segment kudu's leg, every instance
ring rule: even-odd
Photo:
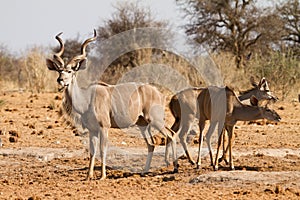
[[[213,151],[212,153],[211,140],[212,134],[214,133],[217,122],[211,122],[210,126],[206,135],[206,140],[207,144],[210,157],[211,162],[211,166],[214,166],[213,155],[212,156]]]
[[[207,132],[206,136],[206,140],[207,144],[210,157],[211,162],[211,166],[214,166],[212,151],[211,142],[211,137],[214,132],[217,122],[212,122],[211,121],[210,126]],[[200,162],[198,163],[197,164],[197,168],[199,168],[201,164],[201,153],[203,138],[203,134],[202,132],[202,136],[199,137],[199,144],[198,158]],[[200,141],[201,138],[202,141]]]
[[[176,118],[171,128],[175,133],[178,132],[179,128],[180,128],[180,124],[181,120],[180,118]]]
[[[214,166],[214,170],[218,170],[218,167],[220,160],[218,159],[220,147],[221,147],[222,139],[223,136],[223,140],[224,139],[225,129],[222,123],[221,125],[219,121],[218,128],[218,143],[216,155]],[[223,141],[223,156],[225,151],[224,148],[224,140]]]
[[[187,136],[189,132],[193,122],[194,121],[194,117],[191,115],[188,116],[187,115],[181,123],[181,128],[179,134],[179,136],[180,142],[190,163],[194,165],[195,163],[195,162],[190,154],[189,149],[188,151],[187,140]]]
[[[201,154],[202,150],[203,138],[203,132],[205,125],[205,120],[201,119],[199,119],[199,128],[200,134],[199,132],[199,137],[198,144],[199,142],[198,149],[197,165],[197,169],[199,169],[201,165]]]
[[[142,134],[146,142],[148,150],[147,158],[144,170],[143,169],[142,175],[149,172],[150,167],[154,151],[155,146],[153,145],[155,144],[150,144],[148,140],[146,134],[147,136],[146,132],[148,132],[150,130],[149,127],[143,127],[145,128],[140,128]],[[147,133],[150,134],[152,133]]]
[[[180,127],[180,118],[176,118],[171,128],[171,129],[175,134],[174,133],[173,137],[176,141],[177,136],[177,133]],[[166,143],[165,158],[167,165],[169,165],[169,149],[171,148],[172,144],[171,145],[172,139],[168,137],[167,138]]]
[[[218,160],[219,163],[223,161],[224,160],[226,165],[228,165],[229,164],[228,157],[228,133],[226,135],[226,132],[224,128],[224,133],[222,135],[223,139],[221,139],[223,142],[223,151],[222,158],[221,156]]]
[[[154,151],[155,146],[147,143],[148,153],[146,162],[144,170],[142,173],[143,174],[148,173],[150,168],[151,163]]]
[[[106,177],[106,159],[107,155],[108,139],[108,128],[106,128],[102,127],[100,133],[100,150],[102,166],[101,171],[101,176],[100,180],[104,180]]]
[[[236,169],[234,167],[232,155],[232,145],[234,130],[234,126],[227,126],[227,129],[226,127],[228,134],[228,141],[229,155],[229,159],[230,169],[232,170]]]
[[[222,140],[222,135],[226,133],[224,132],[223,130],[221,135],[219,135],[218,139],[218,143],[216,155],[214,167],[214,171],[215,169],[217,172],[219,163],[220,160],[218,158],[219,154],[219,150],[221,146]],[[224,153],[224,150],[223,151]]]
[[[90,156],[88,172],[86,180],[89,180],[93,178],[94,171],[95,159],[97,151],[98,141],[99,137],[98,133],[92,132],[90,130],[89,137]]]
[[[172,139],[168,137],[167,138],[166,143],[165,158],[167,165],[169,165],[169,149],[171,148],[172,144],[171,145]],[[178,129],[179,131],[180,122],[180,118],[176,118],[174,123],[171,128],[171,129],[175,134],[173,136],[174,139],[176,140]]]
[[[178,167],[179,167],[178,163],[177,154],[177,150],[176,133],[171,129],[167,127],[166,127],[161,131],[164,132],[170,132],[173,138],[167,137],[166,148],[165,157],[165,161],[167,164],[168,166],[169,160],[169,154],[168,150],[170,147],[171,145],[172,149],[172,155],[174,170],[173,172],[176,173],[178,172]],[[164,135],[168,133],[163,133]]]
[[[140,116],[136,124],[139,128],[144,139],[147,145],[148,151],[147,159],[146,162],[145,167],[142,173],[142,175],[148,172],[149,171],[152,159],[155,146],[154,145],[154,144],[149,142],[149,137],[148,139],[147,136],[148,135],[150,135],[151,138],[150,139],[152,139],[151,135],[152,134],[148,132],[150,129],[148,122],[142,117]]]
[[[152,119],[153,119],[149,125],[157,130],[167,138],[166,143],[165,161],[167,165],[170,165],[168,159],[169,161],[169,151],[170,145],[172,148],[172,152],[174,171],[175,173],[178,172],[178,164],[176,146],[176,135],[174,131],[172,131],[172,129],[166,127],[165,125],[164,118],[162,117],[158,117],[161,115],[154,115]]]

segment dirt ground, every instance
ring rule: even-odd
[[[156,147],[151,167],[150,173],[144,176],[139,175],[145,163],[147,150],[144,142],[134,128],[127,130],[111,130],[109,136],[110,142],[108,160],[108,179],[100,181],[100,167],[99,160],[96,164],[95,179],[90,181],[85,181],[88,164],[88,148],[87,134],[76,131],[71,125],[63,122],[63,118],[59,116],[59,109],[61,102],[61,93],[50,93],[40,94],[1,92],[0,97],[0,136],[1,140],[0,155],[0,199],[160,199],[300,199],[300,102],[278,102],[273,107],[282,116],[282,121],[276,124],[268,123],[249,123],[239,122],[235,130],[236,134],[235,143],[233,149],[236,170],[232,171],[222,162],[219,171],[214,171],[210,165],[209,157],[205,152],[202,161],[202,169],[198,170],[185,159],[179,159],[179,173],[173,174],[172,167],[166,167],[163,160],[164,146]],[[195,158],[197,151],[197,145],[192,142],[190,148]],[[167,122],[170,126],[173,119],[168,115]],[[178,143],[178,152],[183,150]]]

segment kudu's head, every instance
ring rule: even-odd
[[[76,56],[71,59],[66,63],[65,62],[62,57],[61,57],[64,51],[64,44],[60,36],[63,33],[60,33],[55,37],[58,41],[60,45],[60,50],[56,53],[54,54],[52,59],[46,59],[46,63],[49,70],[53,70],[58,72],[59,74],[57,81],[63,88],[69,86],[75,76],[76,76],[76,71],[85,69],[87,64],[87,57],[86,48],[89,43],[96,40],[96,32],[94,29],[94,37],[88,39],[84,41],[84,42],[81,46],[81,54]]]
[[[251,83],[254,87],[253,91],[255,92],[255,97],[259,100],[269,100],[267,101],[275,102],[279,100],[277,96],[273,95],[269,88],[267,81],[264,76],[263,79],[262,77],[258,84],[254,81],[254,77],[251,77],[250,79]]]
[[[256,106],[259,108],[260,113],[262,116],[264,118],[271,121],[279,122],[281,121],[281,117],[280,116],[275,110],[268,108],[268,106],[266,105],[261,107],[260,105],[259,107],[259,102],[257,98],[253,95],[252,97],[251,95],[250,102],[251,100],[251,105]]]

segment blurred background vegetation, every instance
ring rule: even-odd
[[[283,100],[297,98],[300,91],[300,5],[299,0],[288,0],[275,3],[271,5],[262,7],[255,0],[197,0],[174,0],[188,23],[179,28],[185,32],[186,37],[194,41],[195,50],[206,49],[217,66],[221,69],[225,84],[234,87],[237,91],[246,89],[250,87],[249,79],[253,75],[257,80],[265,76],[270,84],[271,89]],[[48,71],[45,62],[45,57],[50,57],[53,52],[57,51],[58,45],[54,47],[47,47],[35,46],[17,56],[9,52],[4,44],[0,45],[0,91],[57,92],[56,74]],[[172,27],[169,22],[155,18],[150,9],[139,4],[125,1],[121,1],[115,5],[115,11],[96,28],[99,37],[95,44],[89,46],[88,52],[94,52],[89,55],[94,66],[100,65],[99,58],[110,56],[110,51],[102,48],[103,44],[108,38],[125,31],[137,28],[154,27],[160,28],[165,31],[165,37],[156,42],[166,47],[172,46],[172,37],[171,33]],[[128,52],[117,58],[112,62],[101,77],[102,81],[112,84],[116,83],[124,74],[136,67],[151,63],[155,63],[170,66],[188,79],[190,84],[194,86],[205,86],[205,82],[192,66],[180,56],[164,50],[151,48],[143,49],[136,48],[137,50]],[[78,38],[65,38],[65,51],[63,56],[69,59],[80,53],[81,42]],[[111,46],[115,48],[122,47],[122,44]]]

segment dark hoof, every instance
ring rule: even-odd
[[[190,161],[189,160],[190,164],[195,165],[196,164],[195,161],[191,160]]]
[[[140,174],[140,177],[147,177],[149,174],[149,172],[144,172]]]
[[[89,175],[87,175],[87,178],[86,176],[85,181],[90,181],[94,178]]]
[[[222,157],[218,159],[218,161],[220,164],[223,160],[227,166],[229,163],[226,158]]]

